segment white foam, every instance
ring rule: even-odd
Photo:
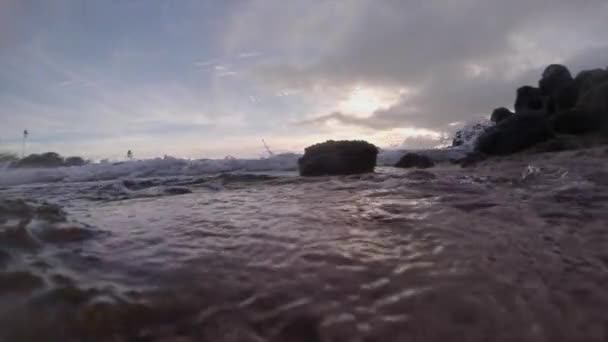
[[[0,170],[0,186],[6,186],[24,184],[56,182],[75,182],[108,180],[124,178],[177,176],[192,176],[225,172],[291,171],[297,170],[297,160],[300,155],[288,153],[289,154],[280,154],[269,158],[253,159],[233,159],[235,158],[190,160],[169,157],[116,163],[96,163],[80,166],[40,169],[42,168],[31,169],[27,168],[13,169],[5,168]]]

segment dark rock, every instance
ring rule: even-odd
[[[556,132],[566,134],[580,135],[592,132],[598,129],[600,123],[598,117],[593,115],[588,112],[578,109],[572,109],[556,114],[552,119],[553,127]]]
[[[67,213],[60,207],[56,205],[48,204],[44,204],[36,209],[37,218],[46,221],[55,223],[58,222],[65,222],[67,219]]]
[[[570,72],[565,66],[557,64],[552,64],[545,69],[539,82],[539,87],[541,95],[548,96],[552,96],[559,89],[567,85],[573,81],[573,78]]]
[[[499,123],[504,120],[515,114],[506,108],[502,107],[494,110],[491,116],[491,121],[497,123]]]
[[[577,106],[583,113],[587,113],[591,121],[597,124],[596,130],[599,131],[603,130],[606,132],[608,125],[608,81],[595,86],[586,93],[582,95],[578,102]]]
[[[159,185],[159,181],[147,180],[143,180],[139,181],[133,180],[123,180],[123,185],[128,189],[134,191],[140,190],[152,187]]]
[[[539,114],[516,114],[497,125],[486,130],[480,137],[477,142],[476,151],[490,155],[505,155],[514,153],[525,149],[541,142],[548,140],[553,137],[553,132],[546,117]]]
[[[467,142],[470,142],[478,136],[481,132],[485,131],[488,125],[480,123],[474,125],[460,130],[455,133],[452,143],[452,147],[464,146]]]
[[[75,226],[69,226],[65,227],[48,227],[36,233],[37,237],[41,240],[50,243],[65,243],[78,242],[86,240],[94,236],[94,232],[90,230],[83,228]]]
[[[404,168],[429,168],[435,165],[432,159],[427,156],[422,155],[414,153],[408,153],[402,157],[395,165],[395,167]]]
[[[323,143],[316,144],[305,149],[305,155],[298,160],[299,171],[301,176],[343,175],[355,174],[373,172],[376,164],[378,149],[377,147],[364,141],[330,141]]]
[[[583,71],[578,74],[574,80],[580,94],[582,95],[586,93],[598,85],[608,81],[608,70],[598,69],[590,70]]]
[[[539,88],[535,88],[530,86],[522,86],[517,91],[517,96],[514,108],[517,114],[526,113],[535,113],[544,112],[544,101],[543,97]]]
[[[551,96],[548,101],[547,110],[548,113],[552,114],[556,112],[560,112],[574,108],[576,106],[579,95],[579,91],[577,86],[574,81],[570,81],[565,83],[554,92]]]

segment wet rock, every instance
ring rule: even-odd
[[[578,106],[579,109],[588,116],[588,121],[596,123],[597,127],[597,131],[601,131],[608,132],[608,82],[604,82],[590,90],[579,99]]]
[[[490,128],[479,137],[476,148],[477,151],[489,155],[505,155],[514,153],[523,150],[536,144],[548,140],[553,137],[553,132],[548,121],[544,115],[536,114],[517,114],[495,126]]]
[[[514,106],[516,114],[527,113],[544,113],[544,100],[541,92],[539,88],[535,88],[530,86],[524,86],[517,89],[517,94],[516,101]]]
[[[67,167],[76,166],[82,166],[88,164],[86,163],[88,162],[81,157],[77,156],[73,156],[65,159],[64,166],[69,166]]]
[[[427,156],[414,153],[408,153],[402,157],[395,165],[395,167],[402,168],[429,168],[434,166],[435,164],[432,159]]]
[[[343,175],[373,172],[376,164],[378,149],[377,147],[364,141],[330,141],[324,143],[316,144],[305,149],[305,155],[298,160],[299,171],[301,176]]]
[[[552,96],[559,89],[569,84],[573,81],[573,77],[567,67],[559,64],[552,64],[545,69],[539,82],[539,88],[542,95],[547,96]]]
[[[489,123],[478,123],[471,126],[463,128],[455,133],[452,143],[452,147],[456,147],[463,146],[469,144],[473,144],[475,139],[479,136],[479,134],[489,127]]]
[[[499,123],[515,114],[506,108],[502,107],[500,108],[495,109],[491,115],[491,121],[497,123]]]
[[[8,272],[0,273],[0,295],[12,293],[28,293],[35,290],[40,288],[44,285],[44,281],[39,277],[28,272],[24,271],[15,271],[13,272]]]
[[[595,87],[605,82],[608,82],[608,70],[600,69],[593,69],[580,72],[576,77],[574,81],[581,95],[583,95]]]
[[[563,85],[559,88],[555,90],[553,94],[551,94],[547,102],[547,112],[550,114],[567,110],[574,108],[576,106],[579,95],[579,90],[574,81],[570,81],[570,82]]]
[[[586,111],[579,109],[573,109],[561,112],[555,115],[552,119],[552,124],[555,131],[559,133],[577,135],[589,133],[597,130],[601,122],[601,121],[598,115],[594,115]]]

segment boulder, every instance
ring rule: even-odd
[[[408,153],[402,157],[395,165],[395,167],[402,168],[429,168],[435,165],[432,159],[427,156],[422,155],[414,153]]]
[[[516,114],[497,125],[488,129],[477,139],[476,151],[490,155],[508,155],[523,150],[536,144],[547,140],[553,137],[553,133],[548,120],[544,115],[527,113],[528,114]]]
[[[581,95],[583,95],[598,85],[608,81],[608,70],[600,69],[593,69],[580,72],[576,77],[574,81],[578,90]]]
[[[87,160],[86,162],[82,157],[77,156],[73,156],[65,159],[64,166],[82,166],[87,164]]]
[[[544,99],[539,88],[535,88],[530,86],[522,86],[517,91],[517,96],[514,108],[517,114],[524,113],[544,113]]]
[[[596,124],[596,130],[602,130],[606,131],[608,128],[608,81],[607,81],[594,87],[581,96],[578,102],[577,107],[580,111],[585,113],[592,122]]]
[[[597,129],[600,123],[597,117],[589,113],[579,109],[573,109],[557,113],[552,119],[552,124],[554,129],[557,133],[578,135],[590,133]]]
[[[508,118],[514,114],[509,110],[506,108],[503,107],[495,109],[491,115],[491,120],[492,122],[499,123]]]
[[[565,82],[559,87],[558,87],[550,97],[548,101],[547,110],[548,113],[551,114],[571,109],[575,107],[577,103],[579,95],[579,89],[575,81],[571,81]]]
[[[565,66],[557,64],[552,64],[545,69],[539,82],[539,88],[542,96],[551,96],[559,89],[563,87],[573,81],[573,78],[570,72]]]
[[[343,175],[366,173],[373,172],[376,164],[378,149],[377,147],[364,141],[330,141],[313,145],[305,149],[304,156],[298,160],[299,171],[301,176]]]

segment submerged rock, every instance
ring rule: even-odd
[[[548,121],[544,115],[536,114],[517,114],[512,117],[495,126],[490,128],[479,137],[476,148],[478,152],[480,152],[491,155],[505,155],[517,152],[549,139],[554,135]]]
[[[590,90],[579,99],[578,108],[584,113],[586,113],[588,120],[590,120],[589,124],[595,123],[598,131],[601,130],[607,131],[608,125],[608,81],[600,84]]]
[[[429,168],[434,166],[435,164],[432,159],[427,156],[422,155],[414,153],[408,153],[403,156],[395,166],[399,168]]]
[[[304,156],[298,160],[299,171],[301,176],[343,175],[373,172],[376,165],[378,151],[377,147],[364,141],[329,141],[317,144],[306,148]]]

